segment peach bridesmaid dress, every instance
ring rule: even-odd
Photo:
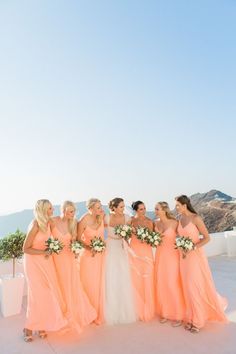
[[[134,292],[136,309],[139,319],[143,321],[148,321],[152,319],[155,315],[155,308],[154,285],[154,260],[153,256],[152,247],[144,242],[140,242],[135,235],[132,235],[130,246],[134,253],[130,255],[130,261],[132,281],[134,289]]]
[[[36,255],[24,254],[24,268],[28,286],[28,291],[26,321],[25,328],[32,330],[56,331],[66,326],[67,325],[67,321],[63,313],[65,312],[65,307],[58,283],[52,256],[46,258],[45,255]],[[47,232],[39,230],[35,237],[32,246],[34,249],[45,250],[45,242],[51,234],[49,225]]]
[[[186,306],[185,318],[187,322],[191,323],[198,328],[202,328],[206,323],[208,321],[227,323],[228,321],[225,315],[224,311],[227,306],[227,300],[221,297],[216,291],[206,255],[202,247],[192,251],[183,259],[181,254],[180,257],[180,268],[183,287]],[[190,221],[184,228],[179,221],[178,230],[178,234],[181,236],[190,237],[195,244],[199,241],[199,232],[196,226]]]
[[[82,329],[96,319],[96,312],[90,303],[88,298],[83,288],[80,278],[78,261],[70,249],[70,244],[72,237],[69,232],[63,234],[60,218],[54,219],[55,227],[52,232],[54,237],[57,237],[64,245],[64,247],[60,254],[53,254],[53,258],[58,278],[59,284],[66,307],[66,315],[69,327],[76,329],[79,334],[82,330]]]
[[[95,321],[96,324],[102,324],[104,321],[104,285],[104,270],[105,252],[101,253],[98,253],[93,256],[90,250],[85,250],[82,255],[80,259],[80,271],[81,281],[83,285],[85,291],[92,305],[95,309],[97,314]],[[104,239],[104,223],[102,222],[100,226],[96,230],[87,225],[82,236],[82,240],[86,245],[90,245],[90,240],[94,238],[95,236]]]
[[[161,245],[157,247],[155,259],[155,283],[156,305],[157,314],[161,317],[173,321],[180,321],[184,320],[185,308],[183,292],[181,281],[179,251],[174,248],[174,245],[176,236],[176,232],[174,228],[168,227],[163,233],[164,237]]]

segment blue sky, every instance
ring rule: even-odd
[[[191,194],[216,188],[236,197],[236,171],[234,159],[236,143],[236,106],[235,93],[236,71],[236,48],[235,44],[236,22],[236,2],[232,0],[219,1],[201,0],[191,3],[187,0],[133,1],[15,1],[0,2],[0,105],[1,179],[0,192],[1,198],[0,213],[32,207],[37,199],[46,197],[56,204],[66,199],[81,201],[93,196],[98,197],[105,203],[115,196],[123,196],[128,204],[134,200],[143,199],[150,210],[157,200],[166,200],[173,206],[173,198],[180,193]]]

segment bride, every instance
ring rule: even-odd
[[[125,241],[115,234],[114,228],[118,225],[131,224],[131,218],[123,213],[125,207],[123,199],[119,198],[115,198],[109,202],[109,209],[111,210],[111,214],[105,216],[105,227],[107,227],[108,232],[105,277],[105,319],[108,324],[130,323],[136,321],[137,317],[135,310],[133,292],[128,255],[127,250],[128,245],[125,244]]]

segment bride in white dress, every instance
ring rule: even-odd
[[[109,207],[112,213],[108,216],[105,217],[105,227],[107,227],[108,231],[105,274],[105,319],[107,324],[118,324],[135,322],[137,319],[134,302],[134,297],[131,276],[129,260],[126,246],[125,248],[123,243],[127,241],[125,241],[115,234],[114,230],[115,226],[119,225],[130,224],[131,220],[129,216],[124,214],[124,201],[120,198],[115,198],[109,203]]]

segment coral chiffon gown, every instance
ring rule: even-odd
[[[169,226],[163,233],[164,236],[161,245],[157,247],[156,255],[155,260],[155,280],[156,310],[158,315],[162,318],[168,319],[172,321],[180,321],[184,320],[185,308],[184,298],[181,280],[180,269],[180,262],[179,251],[174,248],[176,233],[175,229]]]
[[[224,311],[227,306],[227,300],[223,298],[217,293],[209,266],[208,261],[203,248],[201,247],[189,252],[184,259],[180,254],[180,268],[183,287],[186,307],[185,320],[190,323],[199,328],[201,328],[209,321],[227,323],[228,321],[224,312]],[[190,221],[184,228],[179,221],[178,230],[178,234],[181,236],[190,237],[194,243],[199,242],[199,232],[196,226]]]
[[[24,254],[24,267],[26,278],[28,285],[28,298],[25,328],[32,330],[56,331],[66,326],[67,325],[67,321],[64,315],[65,311],[65,306],[58,282],[52,255],[46,258],[44,254],[38,255]],[[50,227],[49,226],[46,232],[39,230],[36,235],[33,242],[32,247],[39,250],[46,250],[45,242],[51,235]]]
[[[96,253],[93,257],[91,251],[86,249],[83,253],[80,259],[80,271],[81,281],[85,291],[88,297],[90,302],[95,309],[97,315],[95,321],[98,325],[104,323],[104,285],[104,272],[105,252],[101,253]],[[95,237],[100,237],[104,240],[104,223],[102,222],[100,226],[96,230],[89,226],[86,227],[82,236],[82,241],[87,245],[89,245],[91,240]]]
[[[92,306],[84,290],[80,279],[79,266],[78,261],[70,249],[70,245],[72,238],[71,234],[69,232],[63,233],[61,226],[60,218],[55,219],[55,227],[53,230],[53,236],[58,238],[63,243],[64,247],[60,254],[53,254],[53,258],[58,279],[64,302],[66,306],[66,316],[68,320],[68,326],[75,329],[76,329],[79,334],[83,328],[95,320],[96,316],[96,311]]]
[[[155,307],[154,284],[154,259],[152,249],[152,247],[145,242],[141,242],[135,235],[132,235],[130,246],[134,253],[130,255],[130,260],[132,281],[134,289],[134,292],[136,309],[139,319],[146,322],[152,319],[155,315]]]

